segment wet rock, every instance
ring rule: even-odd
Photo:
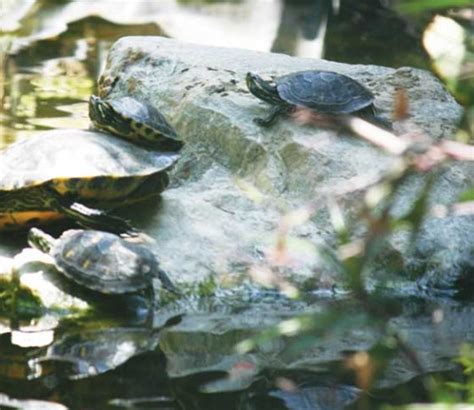
[[[10,397],[4,394],[0,394],[0,406],[3,408],[8,409],[43,410],[67,410],[67,407],[61,404],[47,401],[39,400],[21,400]]]
[[[285,214],[313,202],[318,209],[310,219],[291,228],[284,252],[284,268],[278,267],[279,272],[313,288],[336,282],[333,272],[322,263],[316,250],[318,244],[333,244],[335,236],[328,218],[325,198],[355,177],[373,176],[388,169],[392,159],[364,141],[350,137],[343,132],[325,128],[301,126],[289,119],[282,120],[270,129],[262,129],[252,122],[253,117],[265,115],[269,107],[248,92],[244,80],[246,72],[254,71],[268,77],[305,69],[319,69],[337,71],[359,80],[375,93],[378,112],[383,118],[390,119],[395,92],[401,88],[406,90],[410,103],[410,123],[417,126],[434,140],[451,137],[462,110],[435,77],[425,71],[411,68],[394,69],[374,66],[349,65],[320,60],[294,58],[282,55],[231,49],[198,46],[156,37],[125,37],[111,48],[104,76],[118,79],[110,93],[111,97],[133,95],[148,99],[167,116],[186,142],[182,158],[174,173],[172,187],[163,193],[160,211],[140,219],[135,211],[131,218],[156,240],[156,249],[164,268],[179,281],[196,282],[213,273],[222,278],[234,274],[245,274],[263,265],[272,270],[281,254],[276,246],[278,229]],[[465,231],[465,220],[430,219],[418,241],[418,253],[409,247],[406,235],[395,236],[386,246],[384,259],[399,258],[402,263],[401,272],[434,255],[443,259],[439,266],[449,265],[453,277],[459,273],[459,259],[474,246],[467,241],[452,246],[452,238]],[[442,177],[432,196],[432,203],[451,204],[474,176],[473,166],[456,165]],[[410,209],[421,182],[420,178],[402,189],[395,213]],[[349,194],[344,199],[344,211],[352,216],[361,199],[358,195]],[[432,232],[441,232],[449,224],[451,233],[432,242]],[[394,123],[395,132],[402,131],[402,124]]]
[[[277,398],[284,402],[286,407],[290,410],[335,410],[347,408],[349,404],[355,401],[360,394],[360,390],[351,386],[338,385],[336,386],[299,387],[293,391],[278,390],[269,393],[270,396]]]
[[[44,328],[54,328],[57,324],[59,318],[70,315],[86,314],[91,308],[90,304],[83,298],[79,297],[70,291],[70,287],[56,270],[50,257],[34,249],[26,248],[12,258],[0,257],[0,282],[6,286],[7,291],[2,293],[2,315],[11,316],[16,316],[20,318],[40,318],[45,323]],[[11,292],[16,292],[16,307],[10,306]]]
[[[328,301],[317,303],[305,310],[314,320],[314,328],[309,332],[287,338],[271,336],[272,332],[285,332],[285,326],[291,326],[294,316],[290,312],[278,311],[275,304],[244,309],[216,309],[184,317],[178,325],[164,329],[161,333],[159,345],[167,360],[167,373],[172,379],[208,372],[224,372],[224,378],[208,386],[210,390],[229,391],[242,389],[264,376],[269,369],[271,374],[292,370],[302,372],[308,371],[331,372],[335,363],[347,360],[352,353],[369,351],[380,346],[382,332],[374,320],[361,313],[361,308],[349,301]],[[411,356],[401,349],[385,356],[387,367],[374,383],[374,389],[390,388],[407,382],[417,375],[453,369],[457,365],[453,359],[459,355],[459,346],[463,343],[472,343],[474,335],[470,333],[474,305],[441,299],[406,298],[398,301],[401,312],[388,321],[388,327],[396,330]],[[338,311],[337,318],[331,311]]]

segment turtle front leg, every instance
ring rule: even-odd
[[[72,201],[60,195],[53,189],[44,190],[46,195],[45,202],[50,209],[55,209],[60,213],[74,220],[79,224],[86,227],[123,235],[137,236],[138,231],[130,225],[130,223],[122,218],[111,215],[102,210],[88,207],[80,203]]]
[[[67,216],[75,220],[79,224],[87,228],[90,228],[122,235],[133,236],[138,236],[138,230],[133,227],[129,222],[122,218],[111,215],[104,211],[93,208],[90,208],[80,203],[74,202],[61,208],[62,212]]]
[[[254,122],[258,125],[264,127],[268,127],[274,123],[278,116],[285,114],[287,114],[289,111],[288,107],[280,105],[275,105],[272,109],[270,113],[267,117],[263,118],[254,118]]]

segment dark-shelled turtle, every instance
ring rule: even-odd
[[[31,228],[28,235],[29,245],[51,256],[57,269],[69,279],[85,288],[104,294],[129,294],[152,289],[153,278],[158,278],[165,289],[175,294],[180,294],[165,272],[159,267],[159,263],[152,251],[142,244],[132,242],[114,234],[107,232],[92,230],[68,230],[56,239],[37,228]]]
[[[133,230],[127,222],[117,217],[107,214],[104,210],[126,205],[157,195],[167,187],[169,180],[167,172],[179,157],[174,153],[150,151],[108,134],[74,129],[64,129],[45,132],[23,141],[12,144],[0,152],[0,230],[16,229],[64,217],[72,218],[84,226],[121,233]]]
[[[274,106],[273,110],[267,118],[256,118],[255,122],[262,126],[269,126],[274,122],[278,115],[290,113],[297,107],[302,107],[326,114],[350,114],[354,113],[375,117],[374,96],[368,89],[352,78],[335,72],[314,70],[308,70],[290,74],[276,79],[273,84],[252,73],[247,73],[246,80],[247,86],[253,95]]]
[[[97,96],[91,95],[89,102],[89,116],[94,126],[99,129],[105,131],[110,132],[135,143],[166,151],[177,151],[182,148],[183,144],[173,128],[159,111],[149,103],[127,96],[126,97],[114,98],[105,100]]]

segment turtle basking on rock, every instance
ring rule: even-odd
[[[179,138],[175,131],[165,118],[155,107],[150,104],[128,96],[117,98],[105,99],[92,95],[89,101],[89,115],[92,122],[95,127],[100,130],[110,132],[139,145],[143,145],[164,151],[177,151],[182,148],[183,143]]]
[[[256,74],[248,72],[246,78],[247,87],[252,94],[273,106],[271,113],[267,118],[258,118],[254,120],[259,126],[270,126],[279,115],[292,113],[297,107],[309,109],[320,113],[333,115],[352,114],[363,116],[386,125],[387,121],[377,118],[374,103],[375,98],[371,91],[355,80],[347,76],[335,72],[314,70],[309,70],[293,73],[275,79],[273,83],[264,80]]]
[[[145,246],[122,238],[108,232],[93,230],[69,230],[65,232],[57,239],[36,228],[31,228],[28,235],[28,241],[31,246],[49,255],[52,259],[57,270],[77,285],[95,292],[103,294],[116,295],[137,293],[153,289],[153,279],[157,277],[164,289],[174,294],[180,294],[166,273],[159,267],[159,263],[152,251]]]
[[[0,230],[13,230],[60,218],[69,217],[84,226],[121,233],[134,231],[129,224],[120,218],[108,214],[105,210],[127,205],[158,195],[169,185],[168,171],[180,156],[175,153],[147,150],[108,134],[74,129],[62,129],[42,133],[11,145],[0,151]]]

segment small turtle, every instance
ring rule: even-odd
[[[92,94],[89,101],[89,115],[92,122],[95,127],[100,130],[110,132],[121,137],[137,144],[146,146],[165,151],[177,151],[182,148],[183,143],[179,138],[175,131],[162,114],[155,109],[150,103],[143,102],[131,97],[114,98],[105,100]]]
[[[23,141],[12,144],[0,152],[0,230],[13,230],[64,217],[72,218],[84,226],[121,233],[133,230],[127,222],[117,217],[107,214],[104,210],[126,205],[158,195],[167,187],[169,180],[167,172],[180,156],[175,153],[167,153],[150,151],[108,134],[88,131],[64,129],[44,132]]]
[[[99,293],[116,295],[136,293],[152,289],[153,278],[158,278],[164,289],[175,294],[180,294],[165,272],[159,268],[159,264],[152,251],[143,245],[129,241],[109,232],[90,230],[67,230],[57,240],[37,228],[31,228],[28,234],[28,243],[33,247],[51,256],[58,271],[75,283],[85,288]]]
[[[355,113],[375,117],[374,96],[371,92],[358,82],[351,78],[341,74],[328,71],[309,70],[294,73],[277,78],[273,84],[252,73],[247,73],[246,79],[247,87],[253,95],[274,106],[270,115],[266,119],[258,118],[254,120],[259,126],[269,126],[274,122],[278,115],[289,113],[297,107],[304,107],[325,114],[350,114]]]

